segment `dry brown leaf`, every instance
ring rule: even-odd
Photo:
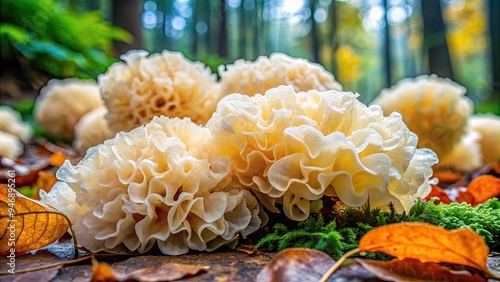
[[[203,273],[207,271],[209,267],[203,266],[172,263],[165,263],[158,266],[138,270],[126,275],[123,275],[114,273],[112,269],[107,263],[99,262],[93,258],[92,263],[92,275],[91,282],[105,282],[118,281],[122,282],[127,281],[156,282],[154,281],[173,281]]]
[[[482,203],[496,196],[500,195],[500,178],[490,175],[485,174],[478,177],[472,180],[467,187],[466,192],[460,192],[458,198],[458,202],[466,202],[475,205]]]
[[[359,245],[360,250],[375,252],[379,251],[401,259],[411,258],[420,260],[422,262],[444,262],[472,267],[488,273],[486,262],[488,256],[489,250],[483,238],[479,235],[470,229],[466,228],[449,231],[444,228],[425,223],[420,223],[406,222],[404,223],[390,224],[373,229],[364,235],[361,239]]]
[[[472,273],[464,269],[457,269],[453,270],[443,265],[428,262],[424,263],[414,259],[410,259],[400,260],[396,259],[391,261],[383,261],[363,259],[354,259],[366,269],[381,279],[387,281],[443,281],[466,282],[482,282],[487,280],[476,273]]]
[[[13,189],[4,184],[0,184],[0,255],[4,255],[12,253],[22,253],[31,251],[42,247],[55,241],[65,234],[69,227],[68,219],[57,210],[43,203],[38,202],[25,197]]]
[[[279,252],[270,263],[265,266],[258,274],[256,281],[260,282],[269,281],[318,281],[323,275],[335,262],[330,256],[323,252],[310,249],[300,248],[291,248]]]

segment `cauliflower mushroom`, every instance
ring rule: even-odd
[[[308,60],[300,58],[293,58],[281,53],[274,53],[269,56],[261,56],[254,62],[243,60],[237,60],[232,64],[225,66],[219,66],[218,70],[221,77],[221,91],[223,96],[234,93],[244,94],[250,96],[257,94],[262,94],[272,88],[282,85],[291,85],[297,91],[317,90],[321,91],[332,90],[342,90],[342,86],[337,82],[332,74],[324,69],[321,65],[309,62]]]
[[[200,62],[193,62],[184,57],[182,53],[166,51],[149,55],[148,51],[138,50],[132,50],[121,56],[122,62],[118,62],[110,66],[105,74],[99,76],[99,82],[104,100],[109,112],[106,117],[110,128],[114,134],[120,131],[128,131],[149,122],[153,117],[163,115],[170,117],[188,117],[193,121],[199,124],[205,124],[212,114],[220,97],[219,86],[214,75],[209,68]]]
[[[468,118],[472,113],[473,107],[472,101],[468,98],[464,96],[466,89],[462,86],[448,79],[444,79],[434,75],[423,75],[412,79],[403,79],[389,89],[384,89],[380,94],[373,102],[373,104],[379,105],[387,115],[393,112],[399,112],[410,130],[417,134],[419,138],[418,147],[423,148],[430,148],[436,153],[439,159],[443,159],[452,152],[454,146],[458,143],[465,132]]]
[[[291,86],[282,86],[268,90],[264,95],[250,96],[235,94],[224,97],[219,103],[216,111],[207,125],[213,133],[219,154],[230,157],[234,167],[234,174],[243,186],[250,187],[265,207],[272,212],[280,212],[276,204],[280,204],[285,214],[293,220],[305,220],[309,215],[311,202],[326,196],[337,196],[344,204],[359,208],[369,200],[372,207],[381,207],[393,202],[398,212],[408,212],[417,197],[425,197],[430,191],[428,180],[432,173],[431,166],[437,162],[436,154],[428,149],[416,149],[418,137],[409,130],[398,113],[392,113],[386,118],[379,106],[367,107],[356,99],[358,95],[350,92],[327,91],[323,92],[314,90],[296,93]]]
[[[37,121],[49,134],[69,140],[73,139],[75,127],[82,116],[86,113],[104,104],[97,84],[94,80],[82,80],[74,78],[62,79],[64,80],[53,79],[49,81],[47,85],[42,88],[39,95],[36,100],[34,114]]]
[[[73,228],[79,235],[79,244],[94,252],[102,250],[112,252],[126,250],[146,252],[156,244],[162,253],[170,255],[184,254],[190,250],[211,251],[223,245],[234,246],[239,236],[245,236],[260,228],[259,203],[249,191],[233,189],[227,185],[230,180],[230,159],[209,153],[215,151],[209,141],[211,133],[207,128],[196,125],[188,119],[169,118],[163,116],[154,118],[150,123],[127,132],[120,132],[113,138],[87,151],[87,155],[74,167],[67,161],[57,172],[58,183],[56,190],[41,194],[42,201],[50,203],[67,214],[74,224]]]

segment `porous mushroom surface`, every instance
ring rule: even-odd
[[[132,50],[121,56],[122,62],[118,62],[110,66],[105,74],[100,75],[98,80],[104,100],[109,112],[106,117],[112,132],[127,131],[147,123],[156,116],[164,115],[170,117],[188,117],[193,121],[199,124],[205,124],[212,114],[220,97],[220,89],[215,76],[207,66],[200,62],[194,62],[187,59],[179,52],[166,51],[151,54],[143,50]]]

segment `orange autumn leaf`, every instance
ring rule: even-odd
[[[49,164],[53,166],[58,167],[62,166],[65,161],[65,160],[69,159],[61,152],[55,152],[54,155],[53,153],[49,159]]]
[[[409,259],[401,260],[395,259],[391,261],[383,261],[364,259],[358,259],[360,258],[354,260],[362,265],[364,268],[381,279],[392,281],[443,281],[466,282],[486,282],[486,279],[476,273],[472,273],[464,269],[451,269],[447,266],[431,262],[423,263],[414,259]]]
[[[432,177],[436,177],[438,178],[440,183],[453,183],[459,181],[463,176],[461,173],[452,171],[435,171],[432,176]]]
[[[365,234],[361,239],[359,245],[359,250],[374,252],[380,251],[400,259],[417,259],[423,263],[428,262],[432,262],[439,263],[444,262],[472,267],[488,273],[486,262],[488,256],[489,250],[483,238],[472,230],[466,228],[449,231],[444,228],[425,223],[419,223],[407,222],[387,225],[376,228]]]
[[[43,190],[46,192],[49,192],[54,184],[57,182],[57,179],[53,173],[43,171],[39,171],[38,173],[38,177],[36,185],[37,185],[38,189],[38,191],[35,193],[34,198],[38,200],[39,198],[39,190]]]
[[[43,203],[29,199],[19,193],[13,188],[0,183],[0,255],[4,255],[12,253],[23,253],[38,249],[55,241],[65,234],[69,227],[69,223],[66,217],[61,213],[55,209]]]
[[[432,198],[435,197],[439,198],[439,202],[434,202],[437,204],[440,202],[444,202],[442,203],[448,204],[452,203],[452,201],[448,196],[443,189],[442,189],[437,185],[431,185],[432,190],[431,191],[429,195],[423,200],[428,201]]]
[[[467,188],[466,192],[472,196],[473,200],[471,204],[476,205],[484,202],[492,198],[500,195],[500,178],[490,175],[481,175],[470,182]]]

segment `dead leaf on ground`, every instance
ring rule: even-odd
[[[454,171],[435,171],[432,177],[436,177],[438,178],[440,183],[454,183],[462,179],[463,175],[462,173]]]
[[[395,259],[391,261],[383,261],[364,259],[354,259],[366,269],[381,279],[387,281],[443,281],[466,282],[484,282],[487,280],[476,273],[472,273],[464,269],[451,269],[446,266],[431,262],[423,263],[415,259],[407,259],[401,260]]]
[[[150,282],[159,281],[172,281],[194,276],[207,271],[209,267],[205,266],[170,263],[165,263],[158,266],[138,270],[126,275],[116,274],[107,263],[98,262],[95,258],[92,262],[92,276],[90,281],[94,282],[111,281],[146,281]]]
[[[409,222],[402,222],[404,223],[391,224],[378,227],[365,234],[360,240],[358,248],[348,252],[334,264],[319,281],[325,281],[330,277],[346,258],[362,251],[377,252],[382,252],[396,257],[401,260],[408,259],[416,259],[423,263],[429,262],[436,263],[446,263],[467,266],[480,270],[488,276],[499,280],[500,276],[487,267],[487,261],[489,249],[482,237],[470,229],[465,228],[449,231],[441,227],[425,223]]]
[[[466,228],[449,231],[444,228],[425,223],[420,223],[406,222],[404,223],[390,224],[373,229],[364,235],[361,239],[359,245],[359,249],[363,251],[377,252],[379,251],[396,257],[400,260],[410,258],[419,260],[424,263],[427,262],[433,262],[438,263],[443,262],[467,266],[486,272],[488,272],[486,261],[488,256],[489,250],[483,238],[479,235],[470,229]]]
[[[459,202],[466,202],[472,205],[476,205],[485,202],[491,198],[496,197],[500,195],[500,178],[490,175],[485,174],[478,177],[472,180],[467,187],[466,191],[460,191],[457,200]]]
[[[1,281],[4,282],[24,282],[28,281],[47,282],[52,281],[57,275],[59,271],[59,269],[63,266],[60,266],[62,265],[54,267],[25,273],[18,274],[16,271],[16,275],[10,275],[2,277]]]
[[[431,185],[432,190],[431,191],[429,195],[423,200],[428,201],[431,199],[435,197],[439,198],[439,200],[434,203],[437,204],[440,202],[447,204],[453,203],[452,202],[452,201],[448,196],[446,192],[437,185]]]
[[[291,248],[279,252],[270,263],[263,268],[258,275],[256,281],[260,282],[269,281],[318,281],[323,275],[335,262],[330,256],[323,252],[315,250],[302,248]]]
[[[38,249],[55,241],[67,232],[69,225],[67,218],[61,213],[52,207],[25,197],[13,189],[9,189],[8,185],[0,184],[0,255],[7,255],[12,250],[16,253],[23,253]]]

